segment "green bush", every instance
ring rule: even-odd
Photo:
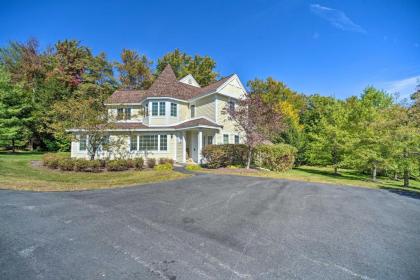
[[[139,157],[141,158],[135,158],[134,161],[134,166],[136,170],[140,170],[144,168],[144,162],[143,158]]]
[[[68,158],[68,155],[66,154],[52,153],[46,153],[48,154],[44,154],[42,160],[43,165],[49,168],[55,169],[59,168],[59,161],[62,159]]]
[[[150,168],[154,168],[154,167],[156,164],[156,159],[154,158],[148,158],[147,161],[147,166]]]
[[[172,165],[174,164],[174,160],[170,158],[160,158],[159,160],[159,164],[164,164],[168,163]]]
[[[255,148],[253,156],[254,162],[256,166],[264,168],[275,171],[285,171],[293,167],[297,150],[296,148],[290,145],[284,144],[278,144],[274,145],[260,145]]]
[[[191,171],[197,171],[202,170],[202,167],[200,165],[194,164],[190,164],[186,166],[185,169]]]
[[[101,168],[105,168],[106,166],[107,160],[103,159],[100,159],[99,162],[100,162],[100,166]]]
[[[78,159],[74,160],[74,171],[81,172],[87,171],[89,167],[89,161],[84,159]]]
[[[101,167],[101,163],[100,160],[88,160],[88,171],[95,172],[99,172]]]
[[[127,164],[128,168],[134,168],[135,167],[135,163],[133,159],[127,159],[126,162],[127,160]]]
[[[128,170],[128,164],[127,160],[124,160],[120,159],[118,160],[111,160],[107,162],[107,166],[106,167],[108,171],[119,171]]]
[[[207,160],[207,166],[210,168],[215,168],[224,167],[232,165],[239,166],[245,166],[247,158],[247,153],[248,149],[246,145],[240,144],[226,144],[222,145],[209,145],[203,148],[202,153],[203,157]]]
[[[58,161],[58,166],[60,170],[65,171],[72,171],[74,170],[74,166],[75,164],[73,159],[69,158],[63,158]]]
[[[173,166],[169,163],[162,163],[164,164],[159,164],[154,166],[154,170],[160,170],[158,171],[167,170],[172,170]]]

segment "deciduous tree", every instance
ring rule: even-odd
[[[229,106],[224,110],[230,120],[236,122],[239,126],[238,132],[244,134],[244,143],[248,146],[247,169],[249,169],[251,164],[252,154],[256,146],[266,141],[270,141],[283,130],[285,129],[286,125],[283,114],[276,107],[274,103],[266,103],[260,94],[251,93],[247,95],[239,101],[237,105],[233,107]]]
[[[153,81],[153,77],[151,69],[152,61],[148,59],[145,55],[141,55],[134,51],[133,50],[123,49],[121,56],[121,62],[117,62],[115,63],[120,75],[119,79],[123,88],[130,89],[146,89],[150,86]]]
[[[174,71],[177,78],[179,79],[189,74],[193,75],[196,80],[201,86],[205,86],[215,81],[218,75],[215,71],[216,63],[212,58],[208,56],[204,56],[196,55],[193,57],[185,53],[180,51],[179,49],[175,49],[175,50],[166,54],[162,57],[158,59],[156,70],[156,74],[160,74],[166,66],[167,64],[171,65]]]

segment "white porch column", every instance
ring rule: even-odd
[[[178,135],[179,134],[175,133],[171,135],[171,138],[174,143],[173,144],[173,150],[174,148],[173,155],[173,159],[176,163],[177,159],[177,147]]]
[[[184,130],[182,133],[182,162],[185,163],[186,161],[186,133]]]
[[[203,147],[202,139],[203,137],[202,136],[203,134],[201,130],[199,130],[197,134],[198,139],[197,144],[197,163],[199,163],[200,165],[202,158],[202,145]]]

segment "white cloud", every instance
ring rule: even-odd
[[[399,80],[387,82],[383,83],[383,88],[384,86],[385,90],[391,93],[399,93],[400,97],[403,98],[407,98],[414,92],[415,92],[416,87],[419,83],[420,79],[420,75],[416,76],[415,76]]]
[[[317,4],[311,4],[310,6],[311,12],[320,17],[326,20],[335,27],[341,30],[345,31],[349,31],[363,33],[367,32],[359,25],[353,22],[344,12]]]

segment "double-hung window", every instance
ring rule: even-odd
[[[79,151],[86,151],[87,147],[87,135],[81,135],[79,141]]]
[[[165,104],[167,103],[165,102],[159,102],[159,116],[165,116],[166,108]]]
[[[175,103],[171,103],[170,112],[170,116],[175,117],[177,116],[177,104]]]
[[[118,108],[117,111],[117,120],[123,120],[124,116],[124,109],[122,108]]]
[[[194,118],[195,116],[195,105],[191,105],[190,110],[191,108],[191,118]]]
[[[127,120],[131,120],[131,108],[125,108],[124,119]]]
[[[160,135],[160,146],[159,150],[162,151],[167,151],[167,135]]]
[[[138,146],[137,135],[131,135],[130,140],[130,151],[135,151],[139,148],[136,147]]]
[[[140,135],[139,138],[139,150],[144,151],[157,151],[158,149],[158,135]]]
[[[235,109],[235,105],[234,101],[229,101],[229,109],[230,111],[234,111]]]
[[[240,140],[239,135],[235,135],[234,139],[234,143],[237,144],[239,144]]]
[[[152,102],[152,116],[157,116],[158,114],[158,104],[160,103],[156,102]]]
[[[229,135],[227,134],[223,134],[223,144],[229,144]]]
[[[208,145],[214,144],[213,143],[213,136],[208,136]]]
[[[148,104],[146,104],[143,108],[144,117],[147,117],[149,115],[149,111]]]

